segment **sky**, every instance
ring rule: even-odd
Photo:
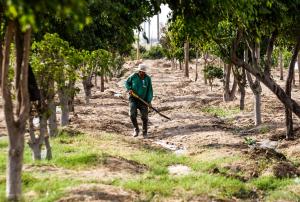
[[[167,23],[168,19],[168,14],[169,14],[171,10],[169,9],[168,5],[161,5],[161,12],[159,15],[159,22],[160,26],[164,26]],[[152,17],[150,23],[150,38],[151,38],[156,41],[157,41],[157,15],[156,15]],[[148,35],[149,26],[148,22],[145,22],[140,25],[143,30],[144,30],[144,28],[148,38],[149,38]],[[142,36],[143,33],[140,34],[141,44],[145,43],[145,41]]]

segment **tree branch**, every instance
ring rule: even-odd
[[[23,52],[22,65],[20,81],[21,104],[20,113],[18,123],[24,125],[25,128],[26,122],[27,118],[28,120],[29,114],[30,105],[29,101],[28,82],[28,67],[29,59],[30,47],[31,31],[31,27],[27,29],[24,34],[24,43],[23,48],[24,48]]]
[[[270,74],[271,64],[272,64],[271,59],[272,54],[274,46],[275,41],[278,35],[278,31],[276,28],[276,30],[272,32],[271,39],[270,37],[269,42],[268,44],[266,53],[267,57],[266,65],[264,71],[265,74]]]
[[[5,37],[3,51],[3,58],[1,66],[2,66],[2,82],[1,82],[3,101],[4,99],[3,106],[5,115],[6,123],[8,127],[9,131],[11,126],[15,125],[13,110],[12,97],[11,95],[9,82],[8,78],[8,74],[10,57],[10,47],[14,34],[15,29],[15,25],[13,21],[9,21],[7,27],[5,34]]]
[[[295,64],[297,59],[297,57],[300,47],[300,36],[299,36],[295,45],[293,53],[289,67],[288,72],[288,74],[286,82],[286,94],[289,96],[291,96],[292,81],[293,79]]]

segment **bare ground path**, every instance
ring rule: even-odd
[[[152,111],[149,115],[149,139],[143,141],[153,142],[162,141],[171,145],[175,145],[179,148],[185,147],[188,153],[200,153],[205,151],[209,148],[217,148],[222,155],[232,155],[233,152],[239,153],[245,146],[244,141],[245,134],[252,136],[259,140],[266,139],[275,134],[282,136],[284,135],[284,109],[282,105],[269,90],[263,87],[262,100],[262,110],[263,124],[262,128],[255,129],[253,118],[253,102],[252,94],[249,88],[247,89],[246,102],[246,109],[242,112],[238,112],[239,102],[238,96],[235,101],[227,103],[222,102],[222,84],[218,81],[211,91],[209,86],[205,85],[202,76],[201,70],[199,70],[200,78],[197,82],[194,82],[195,70],[195,64],[191,64],[190,78],[184,78],[183,71],[176,69],[172,69],[169,62],[162,60],[146,60],[145,62],[149,67],[149,73],[152,78],[154,93],[153,105],[160,111],[173,119],[167,120]],[[107,84],[107,89],[102,93],[98,88],[94,88],[90,105],[85,105],[83,101],[83,95],[79,93],[74,115],[71,120],[72,126],[81,130],[85,130],[95,132],[99,131],[114,132],[127,135],[131,135],[132,131],[131,123],[128,114],[128,105],[127,96],[124,87],[124,81],[134,70],[135,65],[132,61],[124,65],[128,70],[122,78],[114,79]],[[207,110],[214,107],[229,111],[229,116],[222,118],[215,116],[211,113],[207,113]],[[282,144],[283,149],[288,155],[291,151],[285,151],[286,144],[298,145],[299,141],[292,143],[284,141],[279,142],[279,149]],[[298,91],[298,87],[295,87],[293,93],[294,99],[299,99]],[[295,128],[298,127],[299,119],[295,118]],[[296,151],[300,151],[300,147],[294,146]],[[261,135],[259,131],[265,129]]]

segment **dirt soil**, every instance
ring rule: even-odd
[[[172,145],[176,145],[179,148],[186,148],[188,154],[193,155],[201,153],[211,148],[220,150],[218,151],[224,156],[236,154],[249,148],[244,142],[244,137],[249,137],[254,139],[258,142],[265,140],[276,140],[276,149],[285,154],[289,158],[296,158],[300,156],[300,139],[289,141],[284,140],[285,131],[284,120],[284,107],[275,96],[267,89],[263,85],[262,100],[262,116],[263,122],[262,126],[254,127],[253,100],[253,95],[249,87],[247,89],[245,110],[224,118],[203,112],[205,108],[212,106],[222,109],[235,109],[239,108],[239,93],[234,101],[227,103],[223,102],[222,85],[221,81],[215,81],[212,91],[205,83],[200,70],[199,69],[200,78],[195,83],[195,64],[191,62],[190,78],[184,78],[183,71],[176,69],[172,69],[170,62],[163,60],[147,60],[143,62],[149,66],[149,74],[152,78],[154,94],[153,106],[172,119],[168,120],[151,111],[149,115],[149,138],[143,141],[154,144],[160,140]],[[71,118],[71,124],[73,128],[92,132],[105,131],[118,133],[129,136],[132,134],[132,128],[128,113],[128,102],[127,95],[124,88],[124,81],[133,72],[137,62],[129,62],[124,66],[128,70],[122,78],[112,80],[107,83],[105,92],[101,92],[97,87],[93,88],[93,95],[89,105],[84,104],[83,93],[79,94],[76,101],[75,113]],[[299,86],[298,80],[292,94],[295,100],[300,101]],[[299,119],[295,116],[294,123],[296,137],[299,137]],[[273,77],[283,86],[284,82],[279,80],[279,74],[276,70]],[[140,127],[142,120],[138,119]]]
[[[254,127],[253,96],[251,90],[247,87],[245,110],[223,118],[207,113],[203,109],[212,106],[222,109],[234,109],[239,108],[239,93],[234,101],[227,103],[223,102],[222,85],[221,81],[216,81],[212,89],[204,83],[201,68],[199,72],[200,78],[195,83],[195,63],[190,64],[190,78],[185,78],[182,70],[172,69],[170,62],[163,60],[147,60],[143,62],[149,66],[149,74],[152,78],[154,93],[154,99],[152,105],[172,120],[168,120],[151,111],[149,115],[149,138],[145,139],[138,137],[142,143],[159,146],[158,142],[163,142],[168,145],[172,145],[176,148],[184,148],[186,155],[197,156],[203,160],[214,160],[215,158],[245,155],[251,156],[251,151],[245,141],[245,137],[254,139],[257,143],[267,140],[272,140],[275,144],[276,152],[283,154],[286,158],[295,160],[300,158],[300,141],[299,118],[295,117],[294,123],[296,139],[292,141],[284,140],[285,129],[284,107],[272,93],[262,85],[263,89],[262,96],[262,114],[263,124],[259,127]],[[70,115],[71,128],[84,132],[96,134],[102,131],[111,132],[131,137],[132,128],[128,112],[128,101],[124,86],[125,79],[134,71],[137,61],[125,63],[127,71],[123,77],[115,78],[107,83],[105,92],[100,92],[100,88],[94,87],[90,104],[86,105],[82,90],[76,97],[75,113]],[[118,188],[105,186],[91,188],[87,186],[70,190],[70,196],[59,201],[91,201],[98,200],[131,201],[135,199],[135,194],[126,192]],[[233,174],[242,170],[249,176],[244,176],[245,180],[263,173],[256,165],[255,155],[252,162],[236,162],[232,165],[224,164],[224,168],[231,170]],[[300,86],[297,79],[292,95],[300,104]],[[107,166],[100,172],[96,170],[97,173],[111,173],[110,177],[115,177],[120,171],[116,171]],[[6,133],[3,115],[0,115],[0,137]],[[279,81],[279,71],[274,70],[274,78],[284,87],[284,81]],[[126,164],[123,160],[110,158],[108,165],[112,165],[121,161]],[[94,176],[92,171],[86,171],[80,177]],[[129,164],[127,173],[131,173],[136,168]],[[72,171],[58,171],[56,167],[52,169],[56,172],[63,172],[67,175]],[[147,168],[139,168],[141,173]],[[141,128],[140,117],[138,121]],[[118,197],[110,194],[115,193]]]

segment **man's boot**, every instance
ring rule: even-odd
[[[144,119],[142,120],[143,122],[143,137],[146,138],[147,138],[147,134],[148,136],[147,131],[147,127],[148,119]]]
[[[138,125],[137,120],[136,118],[131,117],[132,125],[133,123],[134,129],[133,136],[136,137],[137,137],[139,133],[139,129]]]

